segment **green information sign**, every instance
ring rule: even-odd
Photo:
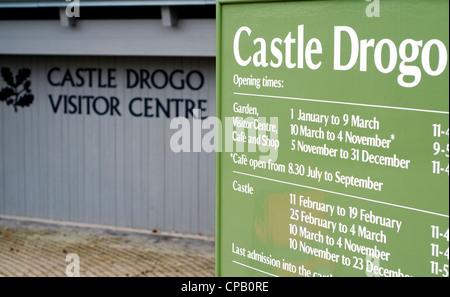
[[[348,1],[231,1],[219,0],[217,11],[218,24],[217,83],[218,115],[221,121],[222,133],[217,160],[217,209],[216,274],[222,276],[449,276],[449,43],[449,2],[444,0],[426,1],[412,0]]]

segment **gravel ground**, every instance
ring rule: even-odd
[[[4,219],[0,219],[0,276],[32,276],[43,277],[47,276],[60,277],[66,276],[66,267],[74,262],[66,261],[66,256],[73,253],[79,256],[79,268],[80,276],[117,277],[143,277],[148,276],[167,277],[214,277],[214,240],[205,238],[192,236],[175,236],[118,231],[106,229],[68,226]]]

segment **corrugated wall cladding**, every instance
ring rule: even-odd
[[[177,114],[184,116],[200,103],[206,117],[215,115],[215,62],[213,58],[48,57],[44,56],[0,56],[1,75],[0,80],[0,92],[8,88],[13,90],[2,92],[0,106],[0,214],[126,227],[209,235],[214,235],[215,157],[213,153],[173,153],[170,148],[170,139],[175,131],[170,129],[170,122]],[[34,99],[31,103],[26,94],[33,95]],[[29,69],[32,73],[27,77],[27,72],[20,69]],[[138,76],[143,80],[135,80]]]

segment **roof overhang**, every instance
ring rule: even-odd
[[[171,6],[194,5],[215,5],[216,1],[214,0],[129,0],[131,1],[123,0],[78,0],[80,7],[102,7],[135,6]],[[0,8],[29,8],[52,7],[65,7],[73,1],[55,0],[46,0],[42,1],[38,0],[20,0],[16,1],[6,0],[0,0]]]

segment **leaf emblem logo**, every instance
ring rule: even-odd
[[[0,90],[0,102],[5,101],[8,106],[11,105],[14,107],[15,112],[17,112],[17,107],[21,107],[30,106],[34,100],[34,96],[31,92],[30,85],[31,87],[31,81],[27,78],[29,78],[31,74],[31,70],[27,68],[20,69],[15,77],[14,76],[9,67],[2,67],[0,71],[4,81],[6,82],[7,86]]]

